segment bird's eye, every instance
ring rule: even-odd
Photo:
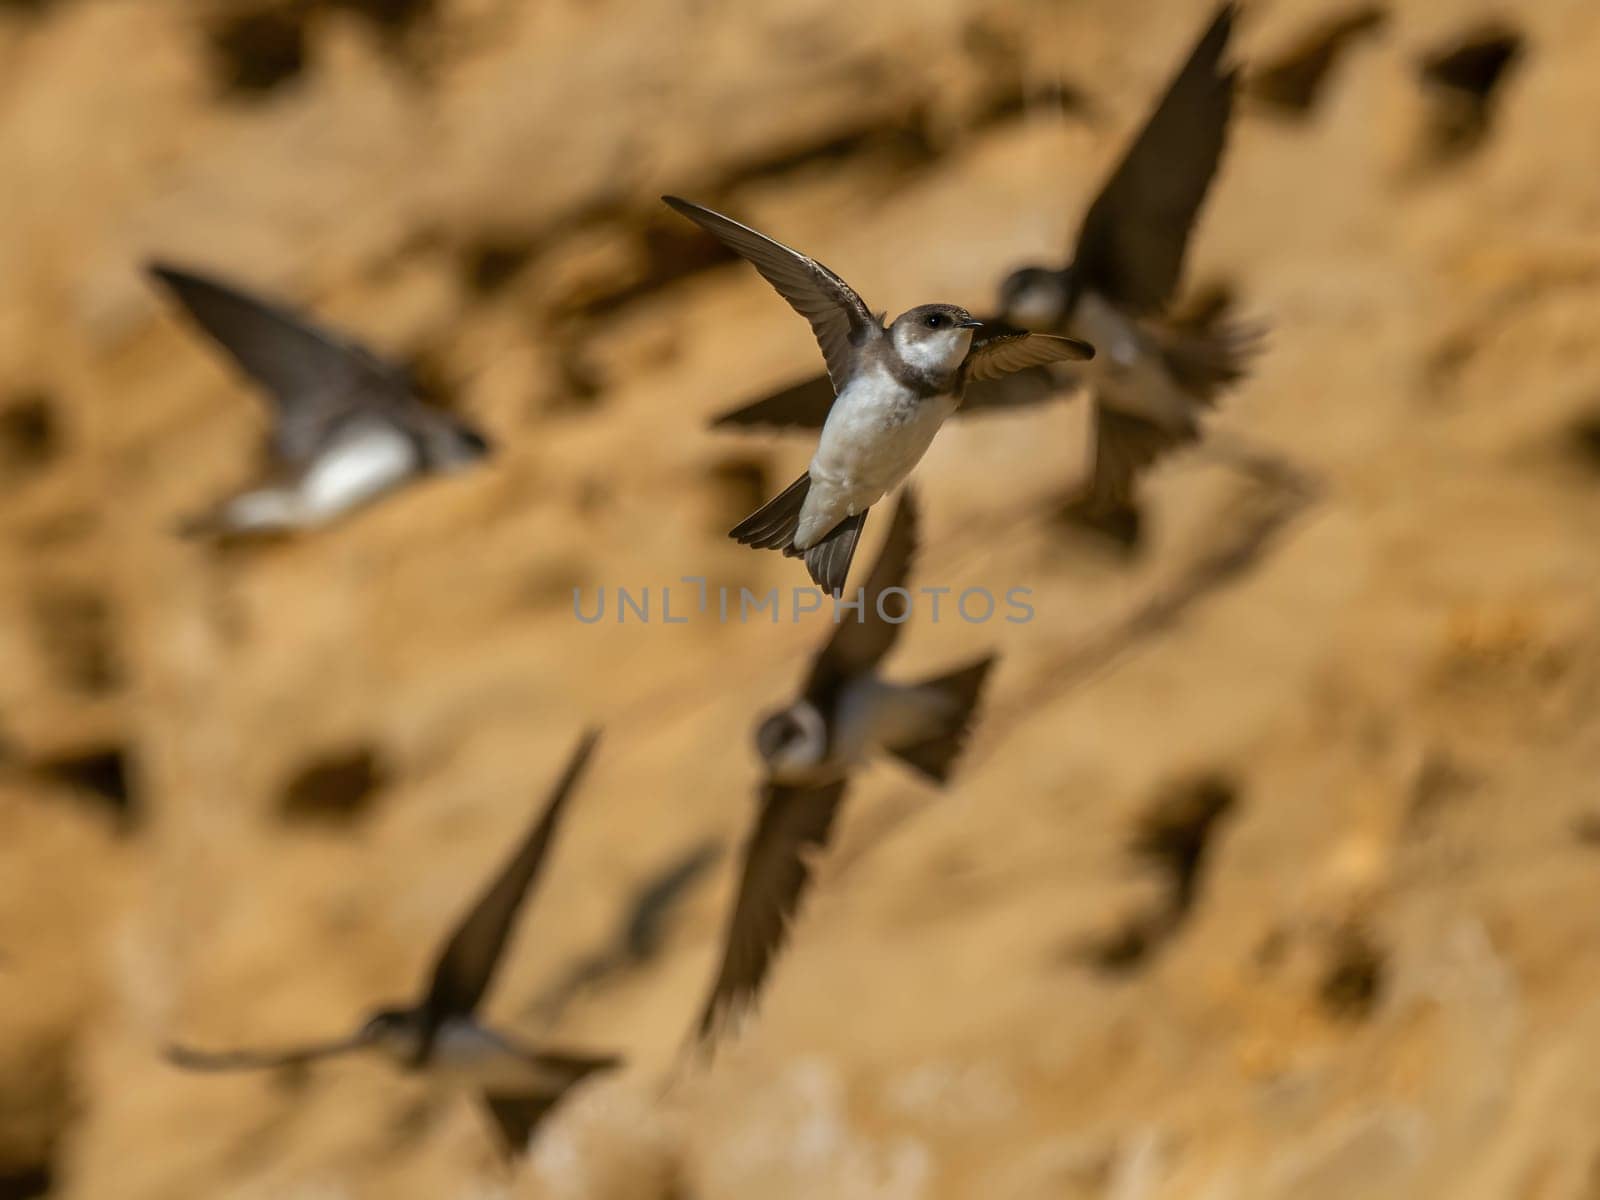
[[[943,326],[945,322],[945,317],[941,314],[932,314],[925,318],[925,325],[931,329],[937,329]]]

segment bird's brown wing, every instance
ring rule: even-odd
[[[275,1050],[203,1051],[179,1044],[167,1046],[164,1055],[172,1064],[185,1070],[215,1072],[270,1069],[298,1066],[364,1048],[370,1041],[364,1030],[353,1035],[328,1041]]]
[[[520,907],[545,858],[563,812],[598,740],[598,731],[590,730],[582,736],[539,816],[516,851],[451,936],[435,966],[423,1010],[433,1028],[449,1017],[471,1014],[489,986]]]
[[[1054,335],[1031,333],[1002,323],[987,323],[975,331],[965,365],[968,382],[992,380],[1011,373],[1052,363],[1088,360],[1094,358],[1094,348],[1087,343],[1071,338]]]
[[[746,848],[744,868],[718,971],[698,1023],[698,1039],[709,1042],[728,1022],[752,1007],[773,960],[784,943],[790,921],[798,907],[812,872],[807,857],[826,846],[847,784],[842,780],[815,788],[787,787],[770,782],[765,785],[758,822]]]
[[[1138,478],[1152,465],[1176,447],[1194,440],[1194,435],[1167,429],[1151,421],[1095,404],[1093,418],[1095,423],[1089,499],[1096,512],[1110,512],[1133,506]]]
[[[410,400],[409,380],[403,369],[386,362],[354,340],[336,334],[290,308],[246,293],[218,279],[162,263],[151,263],[148,273],[174,295],[193,318],[271,398],[278,421],[273,437],[274,450],[288,463],[304,463],[321,443],[323,431],[356,408],[402,405]]]
[[[830,380],[825,373],[797,383],[755,401],[716,415],[709,424],[714,428],[822,429],[836,397]],[[973,382],[966,388],[957,417],[1035,407],[1069,395],[1075,381],[1059,378],[1047,369],[1036,366],[996,379]]]
[[[662,199],[677,212],[700,225],[752,264],[811,326],[822,351],[834,391],[840,390],[848,377],[856,348],[874,336],[882,336],[882,327],[857,293],[834,272],[815,260],[717,212],[671,195]]]
[[[836,395],[829,375],[823,374],[802,381],[748,404],[718,414],[711,422],[712,428],[729,426],[820,429],[825,423]]]
[[[909,596],[896,593],[884,595],[892,589],[904,589],[918,545],[918,514],[914,491],[908,485],[902,492],[887,536],[863,589],[863,603],[859,612],[841,610],[833,635],[817,655],[804,690],[807,696],[827,690],[833,682],[871,670],[892,648],[911,610]]]
[[[1068,397],[1082,383],[1059,369],[1053,370],[1046,365],[1026,368],[993,379],[969,380],[956,415],[958,417],[1031,408]]]
[[[1159,311],[1170,302],[1179,280],[1190,233],[1220,161],[1233,108],[1237,72],[1221,67],[1235,15],[1234,3],[1224,3],[1083,219],[1073,259],[1082,283],[1136,314]]]

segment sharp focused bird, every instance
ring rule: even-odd
[[[869,507],[908,477],[942,424],[960,405],[966,385],[1046,363],[1089,359],[1095,351],[1086,343],[1067,337],[1031,334],[1019,329],[977,320],[965,309],[950,304],[925,304],[904,312],[887,326],[839,276],[818,262],[710,209],[670,196],[663,200],[746,258],[811,325],[821,349],[835,396],[808,470],[794,484],[733,529],[729,535],[743,544],[803,558],[812,580],[837,598],[842,592]]]

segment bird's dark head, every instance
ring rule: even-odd
[[[1028,266],[1012,272],[1002,283],[999,295],[1000,312],[1003,320],[1033,332],[1051,332],[1056,330],[1064,320],[1069,306],[1072,284],[1070,267],[1064,272],[1036,266]]]
[[[490,455],[494,449],[488,438],[471,424],[453,415],[440,412],[436,419],[426,422],[421,433],[423,455],[429,469],[442,472],[452,472],[462,470]]]
[[[930,304],[911,309],[897,317],[890,328],[892,343],[902,359],[916,369],[935,375],[952,373],[962,364],[970,348],[973,331],[982,325],[965,308],[947,304]]]
[[[404,1063],[410,1063],[416,1056],[420,1046],[423,1024],[420,1013],[414,1009],[393,1007],[379,1010],[371,1015],[360,1030],[359,1039],[362,1043],[384,1052]]]
[[[823,760],[827,749],[826,728],[821,716],[809,702],[802,700],[784,709],[771,712],[760,721],[756,733],[756,745],[770,775],[777,779],[804,774]]]

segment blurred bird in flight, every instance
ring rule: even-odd
[[[825,850],[851,775],[879,751],[894,756],[935,785],[947,785],[966,741],[994,656],[989,656],[933,678],[905,685],[881,679],[877,667],[894,645],[911,609],[906,583],[917,545],[917,510],[909,488],[901,498],[884,545],[866,584],[861,621],[844,620],[815,657],[799,697],[762,719],[757,728],[756,743],[766,769],[755,828],[746,845],[742,876],[718,971],[698,1024],[698,1036],[704,1044],[730,1019],[752,1006],[803,896],[811,872],[807,857]]]
[[[406,369],[331,331],[286,307],[251,295],[214,278],[157,262],[148,271],[268,396],[275,425],[268,441],[268,463],[264,478],[183,525],[185,534],[228,536],[268,535],[321,526],[425,474],[454,472],[477,462],[491,451],[486,438],[457,416],[421,400]]]
[[[554,1052],[532,1048],[481,1023],[474,1014],[494,977],[521,906],[543,864],[566,805],[595,747],[597,732],[584,734],[539,815],[514,853],[446,941],[436,961],[425,993],[415,1003],[378,1008],[349,1036],[287,1049],[266,1051],[206,1052],[179,1045],[168,1048],[168,1057],[176,1066],[195,1071],[234,1071],[296,1066],[356,1051],[375,1051],[407,1071],[422,1071],[480,1095],[499,1131],[506,1155],[521,1153],[536,1125],[573,1085],[591,1074],[619,1066],[619,1058]]]
[[[1262,329],[1230,319],[1226,302],[1203,306],[1188,320],[1173,314],[1172,307],[1191,233],[1220,162],[1234,105],[1238,72],[1222,65],[1235,18],[1235,4],[1221,6],[1081,222],[1072,256],[1064,266],[1034,265],[1015,270],[1000,285],[1000,320],[1014,326],[1086,339],[1099,351],[1091,364],[1072,373],[1042,368],[983,384],[983,411],[1014,409],[1067,393],[1078,382],[1092,389],[1094,429],[1086,501],[1090,515],[1109,524],[1133,516],[1138,475],[1170,450],[1199,438],[1199,419],[1225,389],[1243,378],[1262,340]],[[818,427],[828,418],[833,393],[828,378],[816,377],[714,418],[714,426]]]

